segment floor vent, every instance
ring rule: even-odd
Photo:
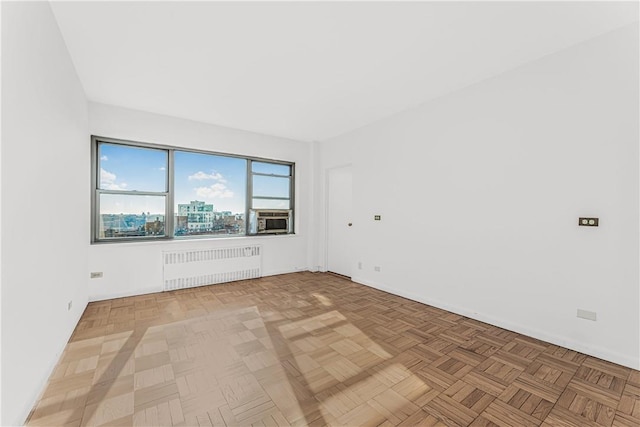
[[[239,247],[173,251],[163,251],[163,272],[164,290],[167,291],[255,278],[261,277],[261,267],[262,247],[257,245]]]

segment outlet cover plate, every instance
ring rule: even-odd
[[[597,320],[597,317],[596,312],[589,311],[587,310],[577,309],[577,317],[580,318],[588,320],[595,321]]]
[[[593,217],[580,217],[579,219],[578,226],[594,227],[598,227],[599,225],[599,218]]]

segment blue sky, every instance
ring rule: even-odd
[[[246,196],[246,173],[247,161],[243,159],[186,152],[176,152],[174,157],[175,199],[176,205],[182,203],[188,203],[193,200],[198,200],[213,204],[216,211],[230,211],[234,213],[244,212]]]
[[[214,205],[214,210],[219,211],[244,212],[246,193],[246,173],[247,161],[239,158],[176,151],[174,159],[175,195],[175,204],[188,203],[193,200],[199,200]],[[157,191],[166,191],[166,181],[167,156],[166,151],[110,144],[100,144],[100,188],[114,190]],[[164,197],[149,197],[112,196],[101,198],[101,213],[127,213],[154,212],[149,209],[163,209]],[[282,179],[274,179],[260,184],[261,191],[281,194],[283,190]],[[282,166],[274,168],[273,174],[283,170]]]

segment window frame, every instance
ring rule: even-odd
[[[253,175],[259,175],[289,178],[289,198],[273,198],[290,201],[290,226],[291,232],[283,235],[290,235],[295,234],[295,162],[211,151],[159,144],[119,139],[91,135],[91,244],[95,244],[127,242],[139,242],[185,240],[219,238],[252,238],[266,235],[248,234],[249,226],[249,214],[253,204]],[[247,161],[246,199],[244,216],[245,228],[244,234],[226,235],[215,235],[175,236],[175,221],[174,154],[177,151],[224,157],[240,158]],[[166,192],[159,192],[124,190],[112,190],[100,189],[100,143],[129,147],[162,150],[167,152]],[[110,238],[99,238],[100,210],[100,194],[108,194],[165,196],[165,236],[137,236]],[[290,176],[281,175],[253,173],[251,164],[255,162],[268,163],[289,166],[290,170]]]
[[[272,174],[256,172],[253,172],[253,163],[254,161],[262,163],[276,163],[272,162],[265,162],[261,160],[252,159],[248,159],[247,166],[247,213],[252,209],[257,210],[264,209],[262,208],[257,208],[253,206],[253,202],[255,199],[270,200],[289,200],[289,210],[293,211],[293,198],[294,190],[293,186],[294,164],[287,165],[290,167],[290,171],[289,175]],[[261,196],[256,196],[253,191],[253,176],[258,176],[278,178],[285,178],[289,179],[289,197]]]

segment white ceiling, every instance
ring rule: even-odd
[[[322,141],[503,72],[530,61],[638,20],[638,2],[606,2],[599,2],[259,2],[53,2],[52,7],[89,100],[306,141]]]

